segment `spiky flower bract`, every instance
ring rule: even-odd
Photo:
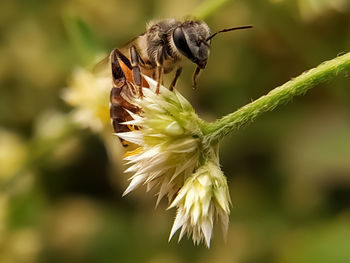
[[[116,134],[120,137],[139,146],[136,150],[127,153],[125,158],[131,166],[125,171],[135,173],[131,178],[131,182],[124,194],[128,193],[140,185],[146,184],[148,189],[155,188],[158,193],[158,197],[157,204],[166,194],[171,201],[176,192],[181,188],[186,178],[190,176],[194,170],[198,166],[201,153],[201,139],[202,135],[199,125],[199,119],[189,102],[177,91],[170,91],[163,87],[160,88],[160,94],[155,94],[156,84],[154,80],[147,78],[151,89],[143,89],[144,98],[140,99],[135,99],[134,103],[143,110],[140,116],[130,113],[134,120],[124,123],[126,125],[134,125],[140,128],[133,131]]]

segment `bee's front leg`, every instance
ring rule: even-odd
[[[166,56],[166,50],[162,47],[161,47],[157,49],[157,50],[155,58],[156,66],[156,79],[157,83],[156,94],[159,94],[160,86],[162,84],[163,84],[164,66],[164,59]]]
[[[141,70],[139,64],[140,66],[140,56],[135,46],[134,45],[130,47],[130,56],[131,60],[132,74],[134,83],[139,89],[139,96],[142,97],[143,97],[142,86],[141,87],[142,79]]]
[[[157,83],[156,94],[159,94],[160,87],[163,77],[164,72],[164,68],[161,66],[162,65],[157,63],[157,69],[156,67],[157,76],[157,80],[156,78]]]
[[[169,89],[171,92],[174,88],[178,79],[182,72],[182,67],[179,67],[176,71],[175,76],[169,88]]]
[[[197,79],[201,70],[201,68],[197,66],[194,72],[192,79],[192,84],[194,89],[198,88],[197,87]]]

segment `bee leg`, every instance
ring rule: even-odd
[[[164,68],[159,64],[157,64],[157,69],[156,67],[157,73],[157,80],[156,78],[157,83],[156,94],[159,94],[160,85],[162,81],[164,70]]]
[[[111,66],[112,71],[113,85],[110,94],[110,115],[112,122],[113,128],[116,133],[120,132],[124,132],[128,131],[128,127],[119,123],[125,122],[129,115],[125,109],[126,108],[134,110],[127,102],[121,97],[121,93],[125,92],[128,87],[126,78],[121,67],[119,63],[119,59],[121,59],[118,53],[118,50],[113,50],[110,56]],[[121,141],[124,147],[128,146],[127,145],[126,141],[122,140]]]
[[[118,60],[119,58],[119,54],[117,49],[116,49],[112,51],[110,57],[112,73],[113,81],[113,88],[116,88],[121,89],[126,83],[126,78],[123,72]]]
[[[116,59],[117,58],[120,59],[131,71],[131,65],[130,61],[124,54],[119,51],[120,50],[116,48],[112,51],[111,56],[114,55]]]
[[[169,89],[171,92],[174,88],[178,79],[182,72],[182,68],[180,66],[176,71],[175,76],[169,88]]]
[[[159,94],[160,85],[163,84],[163,79],[164,69],[163,65],[164,59],[166,56],[166,50],[162,47],[158,49],[157,48],[156,57],[155,55],[156,69],[156,79],[157,83],[156,94]]]
[[[140,57],[138,52],[135,46],[131,46],[130,49],[130,56],[131,60],[132,72],[133,80],[135,84],[139,89],[139,96],[142,97],[143,97],[142,89],[141,85],[142,81],[142,77],[140,67]]]
[[[192,84],[194,89],[198,88],[197,87],[197,79],[199,75],[201,69],[199,69],[201,68],[197,66],[194,72],[192,79]]]

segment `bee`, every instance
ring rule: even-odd
[[[142,88],[149,86],[142,77],[142,74],[149,76],[157,81],[157,87],[156,92],[158,95],[160,85],[163,81],[163,75],[175,71],[174,77],[168,89],[173,90],[182,71],[182,63],[186,58],[195,64],[196,68],[193,74],[192,81],[193,87],[197,87],[197,79],[199,74],[206,66],[210,51],[211,41],[218,33],[226,32],[241,29],[251,28],[253,26],[245,26],[226,29],[211,34],[208,26],[205,22],[198,20],[187,20],[183,22],[172,19],[165,19],[158,22],[149,24],[147,27],[146,32],[133,39],[120,49],[116,48],[111,53],[109,59],[112,71],[113,83],[110,99],[111,104],[110,111],[112,122],[115,132],[122,132],[129,131],[131,127],[120,124],[133,118],[127,111],[138,114],[141,110],[132,104],[132,98],[143,96]]]

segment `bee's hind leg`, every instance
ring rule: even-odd
[[[129,67],[128,59],[120,55],[120,51],[116,49],[112,51],[110,56],[111,64],[111,68],[113,81],[113,85],[110,94],[110,115],[112,122],[113,128],[116,133],[121,132],[127,132],[128,130],[127,126],[120,124],[128,120],[129,114],[125,109],[133,111],[137,111],[137,107],[130,104],[122,97],[121,98],[121,93],[125,93],[128,89],[127,79],[119,63],[119,59]],[[128,146],[127,145],[126,141],[122,140],[121,141],[124,147]]]
[[[139,96],[142,97],[143,97],[142,86],[141,87],[142,81],[142,77],[141,73],[140,64],[141,63],[143,62],[135,46],[134,45],[130,47],[130,56],[131,60],[132,74],[134,83],[139,89]]]

